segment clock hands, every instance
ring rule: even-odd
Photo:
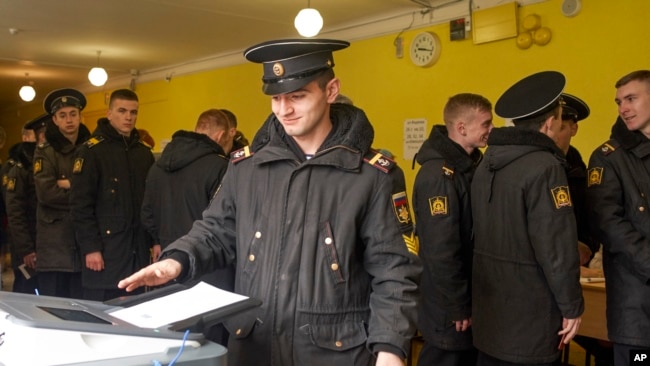
[[[433,49],[424,48],[418,47],[417,50],[420,51],[426,51],[433,52]]]

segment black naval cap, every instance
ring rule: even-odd
[[[45,113],[29,121],[25,124],[23,128],[27,130],[33,130],[35,131],[40,129],[46,127],[46,123],[51,120],[51,116],[47,113]]]
[[[251,47],[243,52],[247,60],[257,63],[262,63],[264,67],[263,84],[263,92],[268,95],[274,95],[288,93],[299,89],[318,77],[321,71],[332,68],[334,64],[332,52],[338,50],[346,48],[350,45],[347,41],[327,39],[284,39],[264,42]]]
[[[577,97],[563,92],[562,97],[564,104],[562,110],[562,120],[572,119],[574,122],[578,122],[588,117],[590,113],[590,110],[588,106],[584,101]]]
[[[562,102],[561,97],[566,81],[564,75],[555,71],[545,71],[530,75],[519,81],[509,88],[498,100],[495,105],[495,113],[500,117],[511,120],[515,123],[523,119],[530,119],[548,112],[554,108]]]
[[[44,108],[46,112],[52,115],[55,114],[57,110],[63,107],[70,106],[78,108],[79,110],[83,110],[86,105],[86,98],[79,90],[69,88],[55,90],[49,93],[44,100]]]

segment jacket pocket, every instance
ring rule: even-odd
[[[351,323],[325,324],[321,325],[307,324],[300,327],[301,331],[308,336],[312,344],[324,349],[335,351],[347,351],[365,344],[367,340],[367,334],[364,322],[353,322]]]
[[[324,254],[325,262],[327,266],[326,271],[330,273],[331,277],[335,284],[340,284],[345,282],[337,250],[334,236],[329,222],[321,223],[318,240],[318,244]]]
[[[261,321],[253,315],[242,314],[242,315],[231,317],[223,322],[224,327],[226,328],[231,336],[238,340],[244,339],[248,337],[252,332],[255,328],[257,324],[261,322]]]

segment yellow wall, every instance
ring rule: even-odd
[[[407,176],[407,187],[411,188],[416,170],[410,170],[411,162],[401,158],[403,121],[410,118],[427,118],[429,130],[432,125],[441,122],[441,111],[448,97],[458,92],[472,92],[484,95],[494,103],[503,91],[524,76],[541,70],[557,70],[566,74],[568,82],[566,91],[582,98],[589,104],[592,114],[589,119],[580,123],[580,130],[573,143],[582,153],[585,161],[596,146],[608,138],[610,128],[617,114],[614,98],[616,80],[630,71],[650,68],[650,47],[644,35],[648,34],[646,18],[650,11],[650,0],[583,0],[581,13],[569,19],[561,14],[561,0],[552,0],[519,8],[519,19],[533,12],[541,16],[543,26],[550,27],[554,35],[547,46],[534,45],[527,50],[519,50],[513,38],[474,46],[472,39],[450,42],[448,24],[403,32],[405,51],[403,59],[395,58],[393,42],[396,34],[353,43],[350,48],[335,53],[336,72],[342,81],[342,92],[354,100],[355,104],[365,110],[376,130],[374,146],[385,148],[395,153]],[[238,116],[240,128],[250,140],[257,128],[270,112],[270,99],[261,93],[262,68],[255,64],[245,64],[232,67],[184,76],[174,76],[170,82],[160,81],[137,85],[136,91],[142,100],[138,128],[147,128],[156,140],[158,152],[161,139],[168,138],[178,129],[191,129],[199,113],[208,108],[228,108]],[[437,63],[430,68],[418,68],[410,63],[407,48],[412,38],[422,30],[434,31],[442,40],[442,54]],[[89,103],[84,113],[88,126],[94,126],[94,120],[106,110],[105,96],[104,92],[88,95]],[[503,125],[503,121],[495,117],[495,125]],[[11,128],[6,127],[11,142]],[[6,157],[7,146],[0,155]],[[37,109],[30,117],[41,112]]]

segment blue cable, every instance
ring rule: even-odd
[[[189,330],[190,329],[186,330],[183,337],[181,346],[176,356],[172,360],[169,364],[169,366],[173,366],[180,357],[184,349],[185,343],[189,334]]]

